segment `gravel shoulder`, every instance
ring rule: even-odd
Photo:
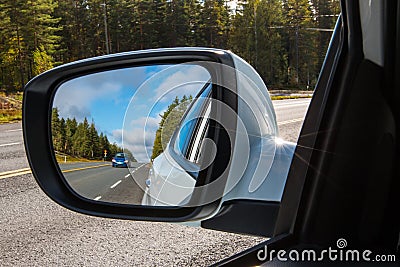
[[[0,181],[0,245],[1,249],[0,260],[2,266],[141,266],[144,262],[148,266],[206,266],[255,245],[265,239],[196,228],[177,224],[156,223],[116,220],[92,217],[79,214],[65,209],[51,201],[37,186],[30,174]]]

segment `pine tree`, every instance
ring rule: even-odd
[[[227,31],[229,31],[229,10],[227,6],[224,1],[220,0],[203,0],[199,21],[200,27],[200,31],[204,44],[204,46],[221,48],[223,49],[227,47],[228,38],[226,38],[227,34]]]
[[[57,25],[61,18],[54,17],[54,11],[57,6],[57,2],[53,0],[26,0],[27,10],[27,20],[28,26],[23,28],[23,32],[28,48],[28,50],[33,52],[37,49],[41,49],[47,53],[51,54],[55,52],[59,45],[60,36],[56,33],[61,29]]]
[[[288,82],[297,86],[305,85],[309,87],[313,81],[315,83],[316,78],[314,76],[317,71],[316,66],[317,58],[315,49],[316,45],[316,32],[307,29],[313,27],[314,17],[311,4],[308,0],[284,0],[284,10],[286,18],[285,23],[288,29],[287,33],[288,49]]]
[[[184,95],[180,100],[177,96],[168,107],[166,111],[161,115],[161,120],[159,124],[159,128],[157,129],[153,147],[151,159],[154,159],[163,152],[171,138],[176,129],[179,124],[192,100],[192,96],[188,97]]]
[[[89,157],[93,159],[94,158],[97,156],[101,156],[98,154],[102,153],[99,151],[99,137],[93,120],[88,131],[89,150]]]
[[[73,141],[73,137],[77,129],[77,122],[75,118],[71,120],[72,119],[67,118],[66,123],[66,140],[63,152],[64,152],[70,155],[74,155]]]
[[[60,121],[59,114],[57,107],[52,109],[51,126],[51,130],[52,136],[53,146],[56,151],[61,151],[62,149],[64,138],[65,129],[63,123],[63,119],[61,120]]]
[[[318,29],[317,36],[317,51],[318,59],[317,66],[322,66],[332,33],[326,30],[333,29],[337,19],[340,12],[340,6],[339,1],[321,0],[312,0],[314,11],[315,9],[315,24]]]
[[[134,29],[135,25],[133,20],[135,15],[132,11],[134,10],[130,6],[131,1],[127,0],[108,0],[107,2],[109,38],[112,53],[117,52],[129,51],[135,49],[135,40],[133,37]]]
[[[64,118],[61,118],[59,122],[59,140],[60,142],[58,148],[59,151],[64,153],[65,151],[66,137],[66,122]]]
[[[284,43],[280,28],[282,28],[283,24],[282,3],[278,0],[265,1],[255,0],[250,0],[245,2],[239,2],[237,11],[232,24],[232,29],[229,42],[231,49],[246,60],[255,67],[268,85],[276,85],[282,83],[286,70],[286,52],[283,46]]]
[[[23,85],[27,82],[28,76],[28,72],[26,60],[28,54],[26,45],[23,34],[23,27],[27,25],[27,15],[26,17],[27,7],[26,2],[22,0],[17,0],[13,1],[6,1],[1,3],[1,11],[0,13],[2,22],[7,24],[1,28],[2,49],[0,53],[1,59],[1,68],[4,72],[2,77],[8,77],[2,81],[2,85],[8,90],[22,90]]]
[[[43,72],[53,68],[53,60],[51,56],[47,54],[47,53],[42,45],[41,46],[41,47],[36,49],[33,53],[33,75],[38,75]]]

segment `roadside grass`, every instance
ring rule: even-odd
[[[272,95],[271,98],[271,100],[278,100],[295,99],[306,98],[310,98],[313,96],[309,95]]]
[[[12,103],[20,106],[22,105],[23,97],[23,92],[8,92],[0,91],[0,97],[5,98],[7,98],[8,101]]]
[[[22,110],[8,110],[10,109],[5,110],[1,109],[0,112],[0,124],[5,123],[15,122],[23,120],[22,119]]]
[[[21,121],[22,119],[22,105],[23,93],[21,92],[7,93],[3,91],[0,91],[0,101],[2,107],[0,107],[0,124],[3,123],[7,123]]]
[[[11,93],[5,94],[7,98],[8,97],[11,101],[20,102],[18,103],[22,104],[23,98],[23,92],[14,92],[16,93]]]
[[[82,158],[73,157],[69,155],[60,155],[56,154],[56,159],[59,164],[64,164],[80,162],[103,162],[100,160],[93,160]],[[66,162],[64,161],[66,160]],[[66,159],[65,158],[66,156]]]

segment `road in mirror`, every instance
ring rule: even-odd
[[[72,79],[60,85],[53,101],[51,124],[53,146],[58,164],[67,182],[74,191],[85,198],[107,202],[140,205],[179,205],[188,199],[194,187],[200,164],[201,145],[208,128],[208,120],[205,118],[210,111],[211,76],[205,67],[194,64],[163,65],[140,66],[101,72]]]

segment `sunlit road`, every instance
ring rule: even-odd
[[[273,101],[274,107],[276,114],[277,122],[279,130],[280,137],[285,140],[293,142],[296,142],[300,133],[301,127],[306,114],[306,112],[310,102],[309,98],[305,99],[301,99],[285,100]]]
[[[66,179],[74,190],[79,194],[87,198],[100,201],[129,204],[140,204],[143,197],[145,186],[145,180],[148,178],[149,164],[132,162],[130,168],[113,168],[110,163],[100,162],[98,163],[86,163],[60,164],[60,167],[63,172]]]
[[[22,142],[21,123],[0,125],[0,266],[138,266],[142,265],[155,266],[206,266],[252,246],[264,239],[260,238],[231,234],[174,224],[115,220],[92,217],[75,213],[59,206],[50,200],[38,187],[29,169]],[[136,201],[141,198],[140,193],[131,193],[132,198],[117,199],[119,195],[126,195],[131,189],[127,183],[135,181],[128,176],[127,169],[115,169],[109,166],[105,166],[86,170],[92,175],[99,177],[99,171],[104,169],[101,186],[97,188],[86,188],[85,191],[91,199],[101,196],[101,200],[124,202]],[[284,139],[296,142],[309,101],[309,99],[274,101],[280,135]],[[79,180],[85,170],[69,171],[71,184],[78,183],[85,185],[85,181]],[[146,165],[138,169],[140,175],[146,175]],[[67,168],[77,169],[81,167],[71,165]],[[114,175],[105,175],[110,172]]]

